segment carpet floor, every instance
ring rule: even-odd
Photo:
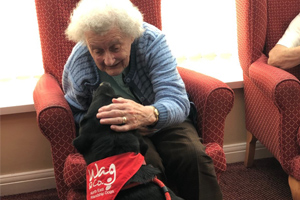
[[[228,164],[227,171],[222,174],[220,180],[220,184],[223,195],[223,200],[292,200],[290,189],[288,183],[288,176],[282,169],[278,161],[274,158],[267,158],[267,159],[254,160],[254,165],[250,168],[246,168],[242,163],[238,163]]]
[[[253,168],[245,168],[243,163],[236,163],[228,164],[227,171],[223,173],[220,179],[220,184],[223,194],[223,200],[292,200],[288,183],[288,176],[282,169],[278,161],[273,158],[267,158],[265,159],[255,160]],[[55,189],[46,190],[30,193],[14,195],[10,196],[5,196],[0,198],[2,200],[58,200],[57,194]]]

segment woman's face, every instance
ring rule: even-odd
[[[86,43],[89,50],[97,66],[100,70],[105,72],[111,76],[116,76],[122,73],[124,69],[129,65],[131,46],[134,39],[127,36],[121,33],[119,29],[114,27],[109,31],[103,35],[99,35],[92,31],[85,32]]]

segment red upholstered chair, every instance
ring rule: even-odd
[[[36,86],[33,96],[37,115],[37,120],[41,131],[49,141],[51,145],[53,162],[57,189],[60,199],[85,199],[85,175],[86,165],[81,155],[77,153],[75,149],[72,145],[72,142],[75,137],[75,126],[72,113],[65,99],[61,86],[62,72],[66,61],[72,49],[75,44],[66,40],[64,32],[67,27],[70,14],[78,0],[58,0],[54,1],[44,0],[35,0],[36,4],[45,73],[40,79]],[[223,144],[225,118],[233,106],[233,91],[225,84],[217,80],[198,73],[181,68],[178,69],[186,84],[187,89],[198,110],[198,128],[207,147],[206,151],[213,159],[218,177],[226,168],[226,162],[224,153],[222,148]],[[144,15],[145,20],[161,29],[161,21],[160,0],[131,0],[139,8]]]
[[[290,187],[300,180],[300,132],[299,128],[300,124],[300,66],[287,71],[271,66],[267,64],[268,54],[284,33],[289,24],[300,11],[300,0],[236,0],[238,33],[238,40],[239,58],[243,71],[244,83],[245,105],[247,137],[247,147],[245,165],[249,167],[253,164],[255,144],[258,139],[274,156],[280,163],[285,172],[290,175]]]

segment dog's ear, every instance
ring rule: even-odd
[[[74,146],[80,154],[84,154],[87,150],[88,151],[91,145],[91,140],[85,135],[83,134],[79,136],[73,140],[73,144]]]

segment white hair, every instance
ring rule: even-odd
[[[77,5],[70,17],[70,22],[68,27],[65,32],[68,39],[77,42],[81,41],[85,43],[84,33],[88,31],[92,31],[98,34],[104,34],[112,28],[114,27],[118,27],[122,33],[126,35],[134,38],[138,38],[142,34],[144,30],[142,26],[143,21],[143,17],[140,11],[128,0],[81,0]]]

